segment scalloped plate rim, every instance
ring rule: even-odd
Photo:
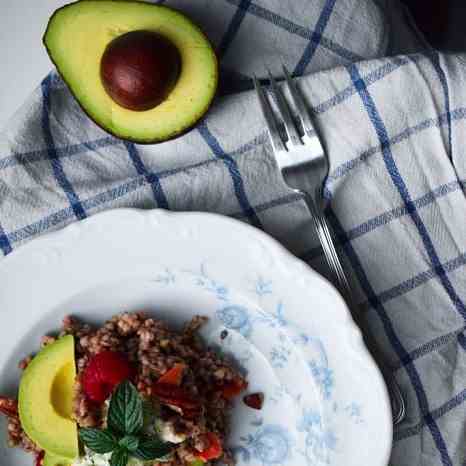
[[[382,390],[381,409],[385,410],[388,415],[391,411],[390,404],[387,390],[380,371],[369,352],[353,319],[346,303],[334,285],[311,268],[303,261],[295,256],[276,240],[262,231],[246,223],[220,214],[203,212],[175,212],[159,209],[118,208],[97,213],[81,221],[70,224],[61,229],[43,235],[19,247],[0,261],[0,272],[7,270],[14,261],[21,260],[23,256],[28,256],[41,248],[41,245],[48,244],[65,237],[74,231],[87,229],[107,220],[116,221],[120,217],[139,215],[147,217],[169,218],[184,221],[184,219],[201,221],[205,218],[221,223],[239,228],[260,239],[279,260],[297,266],[308,274],[316,282],[330,291],[336,304],[340,311],[342,320],[348,331],[359,335],[358,344],[353,348],[369,367]],[[386,439],[385,450],[380,454],[384,459],[380,466],[388,464],[391,452],[393,427],[391,423],[385,427],[390,434],[390,438]]]

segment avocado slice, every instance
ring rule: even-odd
[[[19,415],[22,427],[31,440],[50,455],[72,461],[79,456],[77,424],[71,417],[73,396],[73,390],[76,374],[74,336],[68,335],[46,346],[35,356],[23,373],[20,383],[18,401]]]
[[[46,453],[43,460],[43,465],[41,466],[71,466],[71,464],[70,460],[54,456],[49,453],[46,452]]]
[[[206,113],[216,92],[218,81],[218,64],[214,50],[200,29],[181,13],[170,8],[143,2],[119,0],[86,0],[69,4],[56,11],[51,18],[44,36],[44,43],[51,59],[78,102],[87,114],[106,131],[118,137],[140,143],[155,143],[170,139],[187,131]],[[104,56],[112,43],[126,34],[142,31],[157,34],[172,44],[179,54],[180,66],[176,81],[164,99],[153,108],[138,111],[125,107],[110,94],[103,78],[102,64]]]

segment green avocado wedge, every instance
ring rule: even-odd
[[[43,464],[43,466],[71,466],[71,464],[70,460],[54,456],[48,453],[46,453],[44,457]]]
[[[57,10],[50,19],[43,40],[51,60],[81,107],[94,122],[108,132],[120,138],[139,143],[155,143],[165,141],[187,132],[205,115],[215,95],[218,83],[218,65],[215,53],[207,38],[193,22],[179,12],[167,7],[136,1],[114,0],[82,0],[65,6]],[[111,96],[102,80],[102,59],[109,46],[116,38],[136,31],[147,31],[160,35],[174,46],[179,54],[180,66],[176,81],[162,101],[152,108],[137,111],[121,105]]]
[[[31,440],[51,456],[66,459],[71,463],[79,454],[77,424],[71,417],[72,410],[73,390],[76,374],[74,340],[73,335],[68,335],[48,345],[37,354],[24,371],[20,383],[18,401],[19,414],[22,427]]]

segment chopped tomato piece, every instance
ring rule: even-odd
[[[222,394],[224,398],[229,399],[229,400],[234,398],[239,395],[242,391],[246,389],[248,385],[246,381],[242,380],[243,381],[234,381],[223,385],[222,390]]]
[[[162,384],[169,385],[180,386],[186,367],[186,365],[181,363],[177,363],[157,380],[157,384]]]
[[[219,437],[213,432],[208,432],[206,435],[209,442],[209,447],[202,451],[197,454],[198,458],[204,461],[207,461],[217,459],[222,456],[223,452],[222,444]]]

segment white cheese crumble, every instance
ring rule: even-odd
[[[156,429],[161,439],[165,442],[169,442],[174,444],[178,444],[184,442],[187,437],[183,434],[178,434],[174,431],[172,423],[167,423],[160,419],[156,419]]]
[[[92,451],[85,447],[85,455],[76,460],[75,461],[72,466],[109,466],[110,462],[111,453],[103,454],[98,454]]]
[[[110,461],[111,453],[105,454],[98,454],[92,451],[85,447],[85,455],[74,462],[71,466],[110,466]],[[132,457],[129,461],[127,466],[144,466],[144,462],[136,458]],[[152,464],[152,462],[149,463]]]

